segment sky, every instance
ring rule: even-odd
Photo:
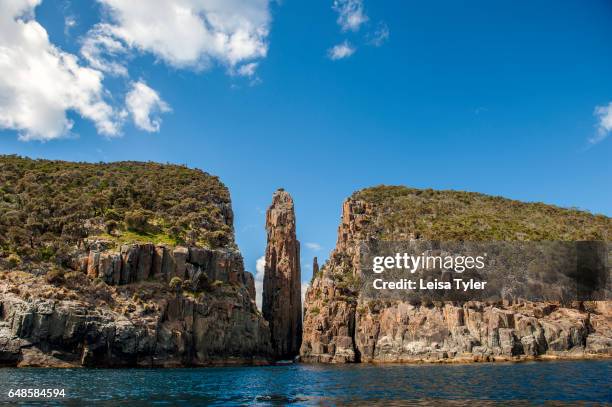
[[[231,191],[237,240],[249,271],[261,270],[265,243],[265,211],[275,190],[281,186],[292,194],[296,207],[298,237],[302,244],[302,281],[310,281],[313,255],[324,261],[335,244],[342,202],[357,189],[382,184],[398,184],[421,188],[465,190],[583,209],[612,216],[612,4],[609,0],[575,1],[492,1],[314,0],[310,1],[226,0],[100,0],[88,2],[63,0],[1,0],[0,5],[0,154],[89,162],[135,160],[185,164],[219,176]]]

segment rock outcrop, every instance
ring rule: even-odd
[[[594,310],[590,312],[548,303],[524,303],[513,305],[470,303],[460,305],[449,303],[415,306],[402,301],[388,304],[358,304],[355,316],[355,347],[362,362],[405,362],[427,360],[465,360],[472,361],[508,360],[535,357],[567,357],[612,356],[610,337],[611,318],[609,313]],[[593,328],[592,320],[602,321],[598,331]]]
[[[272,346],[277,359],[290,359],[297,355],[300,348],[302,332],[300,251],[299,243],[296,237],[296,225],[293,200],[286,191],[280,189],[274,193],[272,203],[266,214],[267,245],[265,257],[265,268],[262,303],[262,309],[264,317],[270,324]]]
[[[239,284],[254,288],[252,274],[244,270],[243,259],[238,251],[231,249],[211,249],[199,247],[172,247],[165,245],[156,245],[148,243],[121,245],[118,251],[108,248],[113,242],[98,241],[90,242],[89,254],[80,258],[76,263],[76,267],[93,279],[98,278],[110,285],[123,285],[143,281],[160,279],[164,281],[169,281],[175,277],[192,282],[195,288],[204,288],[215,281],[232,284]]]
[[[0,366],[112,367],[135,366],[149,367],[271,363],[274,359],[269,325],[256,307],[254,277],[244,269],[243,259],[234,240],[233,216],[229,192],[218,178],[200,170],[168,164],[128,162],[90,164],[28,159],[14,156],[0,156],[0,184],[4,199],[0,199],[0,213],[11,216],[0,216]]]
[[[267,363],[267,358],[270,354],[268,325],[262,319],[257,317],[250,298],[242,293],[231,298],[227,295],[216,295],[205,302],[180,295],[170,295],[159,296],[159,287],[151,287],[155,292],[155,306],[132,305],[124,314],[107,309],[91,307],[78,300],[69,301],[52,299],[23,300],[20,296],[9,294],[0,298],[0,366],[41,367],[76,367],[80,366],[113,367],[133,366],[146,367],[196,366],[236,363],[240,364]]]
[[[302,361],[314,363],[389,362],[446,362],[516,360],[531,358],[571,358],[612,357],[612,309],[610,301],[588,302],[575,302],[571,304],[523,302],[513,304],[505,302],[485,303],[472,301],[463,303],[444,302],[412,303],[396,300],[367,300],[359,293],[360,263],[360,243],[373,239],[399,240],[420,238],[422,232],[414,229],[419,219],[401,217],[393,211],[400,207],[417,213],[403,202],[395,207],[378,199],[364,199],[363,195],[350,198],[344,202],[337,244],[328,261],[314,277],[311,286],[307,291],[304,307],[304,332],[300,353]],[[436,230],[431,219],[436,219],[436,213],[430,213],[426,219],[431,230]],[[444,205],[453,205],[448,198]]]
[[[272,354],[268,324],[255,308],[251,274],[243,271],[241,254],[232,250],[212,250],[198,247],[176,248],[144,244],[122,246],[120,252],[92,250],[78,271],[69,273],[65,285],[57,287],[45,284],[33,276],[2,274],[0,281],[0,366],[140,366],[144,367],[197,366],[216,364],[254,364],[267,363]],[[178,278],[180,285],[170,288],[168,282]],[[20,291],[16,281],[28,289]]]

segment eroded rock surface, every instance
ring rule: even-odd
[[[267,245],[265,257],[265,268],[262,303],[262,309],[264,317],[270,324],[272,347],[277,358],[284,359],[292,358],[298,354],[301,342],[302,330],[301,288],[300,263],[300,247],[296,235],[296,225],[293,200],[286,191],[280,189],[274,193],[272,203],[266,214]]]
[[[71,275],[66,286],[49,285],[34,276],[14,276],[4,271],[0,283],[0,365],[19,366],[186,366],[235,363],[265,363],[272,355],[269,326],[255,307],[251,274],[244,271],[240,254],[232,250],[211,250],[197,247],[177,248],[138,244],[122,247],[121,252],[91,251],[81,269]],[[169,288],[168,280],[178,276],[182,285]],[[27,289],[17,288],[17,280]]]
[[[99,278],[109,285],[123,285],[143,281],[160,279],[164,281],[169,281],[175,277],[192,280],[200,280],[204,279],[209,283],[216,281],[234,284],[251,284],[252,275],[244,270],[243,259],[239,252],[233,249],[212,249],[197,247],[173,247],[148,243],[124,245],[120,246],[119,250],[107,249],[105,244],[98,242],[91,243],[88,256],[83,256],[77,263],[79,270],[86,273],[92,279]]]
[[[304,332],[300,354],[304,362],[344,363],[355,362],[479,361],[512,360],[528,358],[569,358],[612,357],[612,309],[609,301],[591,302],[578,302],[563,305],[558,303],[489,303],[473,302],[461,303],[443,302],[414,304],[398,301],[365,300],[360,296],[357,283],[360,271],[359,242],[382,237],[383,220],[394,219],[388,211],[384,213],[370,201],[351,198],[344,202],[337,244],[328,261],[314,277],[307,293],[304,306]],[[420,236],[409,227],[415,220],[397,218],[396,223],[384,224],[385,238],[404,239],[416,239]]]
[[[148,367],[191,366],[234,363],[266,363],[271,351],[269,343],[269,328],[262,318],[258,318],[252,302],[245,290],[240,290],[233,295],[224,292],[205,301],[171,293],[160,295],[160,287],[151,285],[150,290],[155,292],[154,306],[132,305],[131,309],[124,313],[109,309],[93,307],[80,301],[66,301],[51,299],[24,300],[18,296],[5,293],[0,300],[0,317],[4,320],[0,324],[0,365],[7,366],[63,367],[68,366],[137,366]]]
[[[17,366],[193,366],[234,363],[266,363],[273,360],[269,326],[255,306],[254,277],[245,271],[242,257],[235,242],[230,192],[217,177],[200,170],[169,164],[123,162],[91,164],[29,159],[15,156],[0,156],[0,181],[1,187],[0,218],[0,365]]]

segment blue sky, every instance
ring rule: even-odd
[[[283,187],[295,197],[304,281],[310,281],[312,256],[325,259],[335,243],[342,201],[356,189],[379,184],[401,184],[416,187],[475,191],[529,201],[539,201],[612,215],[612,139],[612,2],[602,1],[376,1],[252,1],[174,0],[143,2],[116,0],[85,2],[57,0],[9,0],[0,9],[0,81],[0,152],[42,158],[89,161],[146,160],[186,164],[220,176],[231,192],[236,219],[236,236],[250,271],[265,249],[264,213],[276,188]],[[172,16],[159,5],[175,3],[193,13],[192,24],[209,19],[200,34],[185,22],[172,27]],[[39,36],[42,28],[49,36],[48,42],[12,34],[26,30],[25,23]],[[61,61],[52,73],[27,65],[39,61],[51,61]],[[150,5],[146,19],[139,20],[144,3]],[[117,47],[110,53],[102,41],[113,41]],[[78,56],[76,69],[65,59]]]

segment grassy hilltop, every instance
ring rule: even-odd
[[[408,234],[425,239],[435,240],[608,240],[612,235],[612,219],[603,215],[594,215],[587,212],[574,209],[566,209],[541,203],[529,203],[476,193],[457,191],[439,191],[428,189],[423,190],[398,186],[378,186],[361,190],[352,194],[352,199],[365,201],[372,207],[371,214],[368,218],[370,232],[382,239],[390,240]]]
[[[176,165],[133,162],[102,163],[96,164],[27,159],[16,156],[0,156],[0,257],[11,257],[15,263],[23,259],[35,261],[60,261],[69,250],[85,238],[98,237],[124,242],[145,241],[170,244],[195,244],[213,247],[232,245],[234,241],[229,191],[218,178],[201,171]]]

